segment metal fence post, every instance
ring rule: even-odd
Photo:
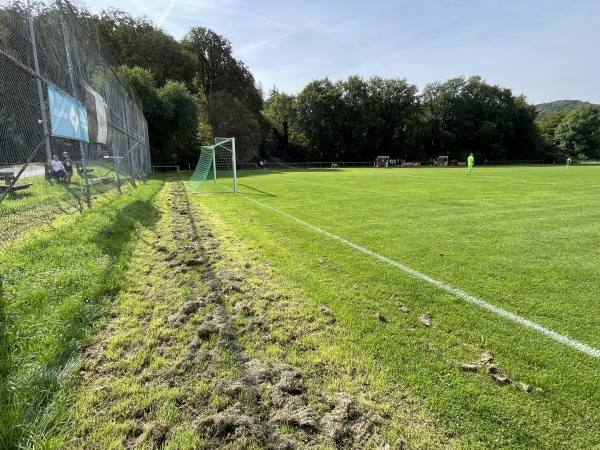
[[[32,45],[34,67],[38,92],[38,96],[40,108],[41,124],[42,122],[44,136],[48,136],[48,127],[45,109],[43,92],[40,78],[40,74],[37,47],[33,24],[33,20],[31,10],[30,1],[27,0],[27,6],[30,37]],[[51,160],[52,156],[51,147],[49,139],[45,139],[45,143],[47,160]]]
[[[67,61],[72,92],[75,98],[77,98],[77,93],[73,67],[71,56],[71,53],[69,41],[69,31],[65,19],[65,14],[62,3],[62,0],[57,0],[59,8],[61,21],[61,26],[63,30],[63,36]],[[79,141],[81,156],[81,163],[83,171],[86,201],[88,208],[91,208],[91,197],[88,177],[86,167],[86,160],[83,142]]]

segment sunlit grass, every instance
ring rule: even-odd
[[[600,445],[598,419],[600,396],[597,387],[599,360],[472,304],[355,247],[348,242],[598,349],[600,345],[597,262],[600,233],[595,220],[600,191],[598,167],[555,167],[477,167],[469,178],[462,169],[361,169],[240,172],[240,195],[194,195],[173,183],[152,181],[78,216],[69,216],[1,252],[0,365],[0,448],[121,448],[126,447],[213,448],[218,441],[207,417],[244,403],[261,420],[270,420],[269,386],[259,386],[260,401],[248,392],[230,393],[227,388],[240,377],[240,355],[289,364],[302,373],[312,407],[322,416],[330,410],[329,400],[347,392],[392,448],[478,448],[594,448]],[[178,325],[169,318],[187,301],[202,299],[212,289],[205,279],[208,270],[242,272],[238,290],[219,294],[219,307],[228,312],[238,334],[223,348],[222,336],[204,327],[217,312],[217,304],[207,303]],[[510,383],[499,383],[486,373],[489,364],[464,372],[458,365],[479,359],[486,350]],[[211,266],[186,266],[180,262],[195,256],[192,243],[211,250]],[[300,437],[305,431],[284,422],[278,431],[284,435]],[[258,434],[245,443],[247,449],[265,447]],[[84,362],[81,348],[88,343],[94,347],[92,358]]]
[[[107,309],[121,285],[121,275],[128,264],[132,245],[135,241],[139,228],[148,225],[155,219],[151,201],[162,181],[150,181],[124,196],[112,198],[110,202],[97,201],[93,209],[82,215],[66,215],[4,249],[0,255],[2,290],[0,294],[0,448],[41,445],[47,434],[69,416],[68,398],[82,361],[82,348],[86,343],[95,322]],[[40,194],[35,183],[32,194]]]
[[[331,367],[341,367],[332,378],[349,369],[347,362],[354,361],[355,369],[375,378],[367,396],[379,397],[397,391],[416,396],[425,415],[443,435],[473,447],[588,448],[600,445],[597,412],[600,407],[600,395],[596,386],[599,360],[472,304],[292,219],[300,220],[534,322],[598,349],[600,345],[598,329],[600,282],[597,274],[599,230],[595,219],[600,196],[597,167],[560,167],[476,167],[471,177],[461,168],[371,169],[241,172],[240,195],[192,197],[216,226],[284,275],[288,289],[301,289],[308,309],[326,305],[336,319],[335,335],[323,334],[312,346],[303,341],[284,348],[287,332],[280,328],[263,350],[272,358],[287,358],[311,372],[323,354]],[[457,365],[479,359],[484,351],[492,352],[494,362],[513,382],[500,385],[482,368],[474,372],[462,372]],[[418,318],[427,312],[432,326],[424,326]],[[401,312],[399,305],[407,306],[409,313]],[[389,425],[392,436],[400,431]]]

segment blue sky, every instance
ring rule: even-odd
[[[94,14],[110,6],[116,6],[136,17],[144,15],[179,41],[192,26],[206,26],[231,42],[234,56],[245,63],[266,93],[274,86],[289,94],[296,94],[314,79],[345,80],[348,76],[358,75],[365,79],[375,76],[387,78],[405,78],[421,90],[427,83],[444,81],[459,76],[480,75],[487,83],[511,89],[515,95],[524,94],[532,104],[564,99],[575,99],[600,104],[600,0],[404,0],[388,1],[370,0],[131,0],[119,2],[112,0],[84,0]]]

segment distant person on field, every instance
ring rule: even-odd
[[[65,181],[70,182],[71,179],[73,174],[73,163],[70,157],[69,156],[68,152],[63,152],[62,161],[65,174]]]
[[[51,175],[57,178],[61,178],[65,176],[65,170],[62,162],[59,160],[58,155],[53,155],[53,159],[50,161],[51,169]]]
[[[568,159],[567,157],[566,166],[569,167],[570,167],[571,161],[572,161],[570,157]]]
[[[467,167],[468,165],[467,175],[471,175],[472,174],[472,170],[474,163],[474,158],[473,153],[470,153],[470,154],[467,159]]]

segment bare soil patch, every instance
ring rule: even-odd
[[[180,183],[171,183],[167,201],[153,239],[146,239],[145,247],[139,250],[147,261],[147,273],[138,274],[138,283],[147,290],[139,292],[140,304],[146,305],[144,312],[134,313],[130,308],[115,314],[96,343],[90,346],[82,375],[83,389],[99,393],[93,406],[86,405],[81,413],[85,420],[74,440],[79,446],[97,449],[103,427],[110,422],[117,422],[126,430],[122,435],[124,448],[162,448],[186,435],[194,435],[207,448],[263,448],[276,450],[337,448],[358,449],[392,449],[378,431],[377,422],[368,408],[361,407],[355,396],[347,392],[319,393],[307,387],[319,382],[306,377],[301,368],[280,360],[249,355],[242,342],[253,335],[267,342],[276,342],[275,328],[258,302],[265,298],[248,280],[262,276],[252,262],[229,268],[219,250],[221,245],[187,199]],[[147,333],[127,342],[122,333],[127,314],[132,314]],[[306,318],[307,324],[297,323],[289,339],[297,339],[301,333],[311,333],[311,320]],[[320,312],[331,326],[336,323],[329,308],[323,306]],[[150,274],[168,281],[169,288],[157,289]],[[267,301],[273,308],[285,308],[285,301],[275,297]],[[189,291],[188,296],[173,296],[168,289],[177,289]],[[122,340],[123,351],[116,357],[111,353]],[[86,431],[97,427],[97,434],[86,435]],[[138,388],[126,390],[123,386],[128,384]],[[381,314],[381,322],[388,320]],[[146,360],[140,365],[143,354]]]

